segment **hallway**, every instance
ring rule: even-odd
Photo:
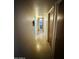
[[[15,9],[14,7],[15,11],[14,15],[15,13],[15,16],[14,25],[15,23],[14,27],[15,25],[15,32],[14,47],[14,57],[18,58],[19,57],[25,57],[27,59],[51,59],[51,49],[47,40],[47,31],[49,30],[45,29],[47,30],[43,30],[45,31],[38,34],[35,34],[34,29],[34,25],[33,27],[32,22],[34,19],[33,20],[34,16],[45,16],[47,18],[48,13],[47,15],[47,13],[51,7],[53,2],[52,0],[51,1],[47,0],[39,0],[41,1],[37,0],[15,0]]]
[[[65,27],[61,26],[62,25],[64,25],[63,21],[62,23],[61,21],[65,19],[62,18],[64,18],[63,14],[65,13],[57,13],[60,11],[57,11],[57,7],[59,8],[58,10],[63,11],[62,7],[63,8],[65,8],[61,5],[63,5],[62,3],[58,5],[58,3],[59,0],[56,1],[57,0],[15,0],[14,15],[14,58],[17,59],[21,58],[24,59],[22,58],[27,59],[54,59],[52,58],[56,59],[57,56],[60,59],[62,59],[60,58],[64,55],[62,54],[62,56],[60,51],[59,53],[60,50],[58,49],[61,48],[62,50],[63,46],[62,48],[61,45],[59,47],[59,43],[62,43],[64,41],[63,36],[64,38],[64,34],[62,33],[60,33],[63,31],[64,31],[63,28]],[[60,26],[58,26],[59,24],[58,25],[56,24],[60,21],[61,22],[60,25]],[[60,41],[62,38],[62,42]],[[60,35],[61,37],[61,38],[59,37]],[[59,56],[60,53],[61,56]],[[61,31],[59,30],[62,29]],[[63,53],[63,51],[61,52]],[[57,27],[57,30],[56,28]],[[56,46],[55,45],[56,43]],[[55,49],[56,48],[56,51]]]

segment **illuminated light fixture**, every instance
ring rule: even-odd
[[[35,10],[35,14],[37,18],[38,16],[38,7],[36,5]]]

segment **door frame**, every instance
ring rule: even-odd
[[[53,58],[54,57],[55,45],[56,38],[57,26],[57,20],[58,10],[58,6],[62,0],[58,0],[58,2],[57,0],[49,11],[48,14],[48,41],[50,45],[52,53]],[[53,25],[52,35],[52,39],[50,39],[50,15],[53,14],[52,18],[53,16],[53,24],[52,27]]]

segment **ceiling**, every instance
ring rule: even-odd
[[[38,12],[39,17],[40,16],[44,16],[49,10],[52,6],[55,0],[14,0],[14,4],[15,14],[18,13],[19,13],[19,11],[23,13],[23,12],[26,13],[26,14],[31,16],[36,15],[36,8]]]

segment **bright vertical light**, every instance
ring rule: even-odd
[[[35,10],[36,17],[38,17],[38,7],[36,5]]]
[[[35,29],[34,27],[35,31],[35,40],[37,40],[37,22],[38,12],[38,8],[35,4],[34,10],[35,8]]]
[[[40,45],[38,44],[36,46],[38,52],[40,49]]]

